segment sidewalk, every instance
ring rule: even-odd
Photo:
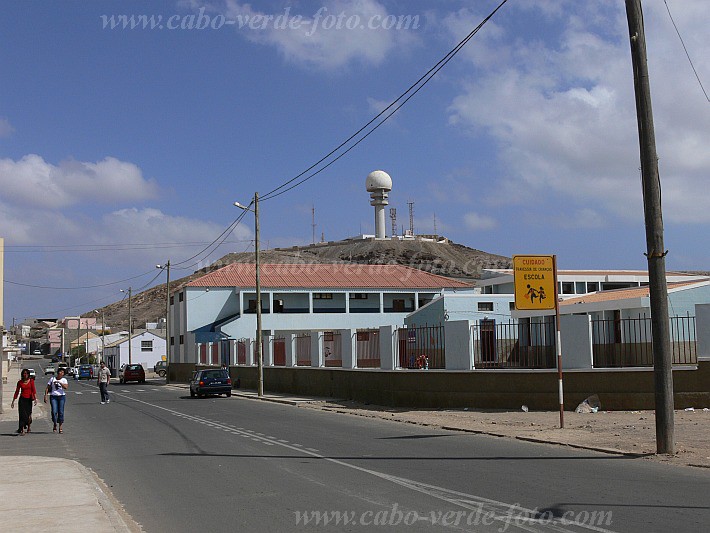
[[[54,457],[23,455],[0,456],[0,521],[3,531],[14,532],[62,530],[66,532],[125,533],[143,531],[126,514],[107,488],[93,472],[76,461]],[[15,430],[19,411],[10,407],[20,369],[14,366],[8,374],[8,380],[3,391],[3,412],[0,416],[0,421],[10,423]],[[34,424],[46,424],[48,406],[42,403],[43,385],[47,382],[38,374],[36,381],[39,404],[32,409]],[[0,437],[4,439],[13,439],[19,450],[23,443],[23,439],[43,439],[44,435],[30,433],[24,436],[10,435],[5,432]],[[55,484],[56,479],[61,481],[59,486]]]

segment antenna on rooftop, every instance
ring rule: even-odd
[[[434,227],[434,235],[438,235],[437,230],[436,214],[434,213],[433,217]]]
[[[390,208],[389,211],[391,222],[392,231],[391,236],[396,238],[397,234],[397,230],[396,213],[396,208]]]

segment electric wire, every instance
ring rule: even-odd
[[[261,200],[266,201],[289,191],[314,177],[337,161],[364,140],[375,131],[425,86],[478,32],[503,6],[509,0],[503,0],[487,17],[451,50],[396,99],[353,134],[323,157],[303,171],[274,189],[264,194]],[[341,154],[318,170],[298,181],[302,177],[339,151],[384,115],[386,116],[367,133]],[[286,187],[297,180],[291,187]]]
[[[5,279],[5,283],[20,286],[32,288],[54,290],[72,290],[91,289],[105,287],[119,284],[149,275],[155,271],[151,270],[135,276],[133,276],[125,279],[107,283],[95,285],[71,287],[57,287],[26,284],[18,282],[15,282]]]
[[[679,30],[671,13],[670,9],[666,0],[664,0],[664,3],[668,12],[669,17],[676,31],[689,62],[697,80],[708,102],[710,102],[710,98],[704,87],[697,71],[690,56]]]

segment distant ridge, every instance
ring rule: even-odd
[[[260,253],[262,263],[332,263],[337,262],[361,264],[394,264],[403,265],[462,281],[473,282],[481,277],[481,270],[485,268],[512,268],[511,258],[477,250],[451,242],[435,242],[428,240],[397,240],[349,239],[311,245],[272,249]],[[162,284],[132,296],[132,309],[134,329],[144,327],[146,322],[154,322],[165,316],[166,286]],[[246,263],[255,261],[253,252],[229,253],[211,265],[183,278],[171,280],[171,293],[175,292],[194,279],[229,264],[237,262]],[[103,307],[106,323],[115,331],[128,329],[128,302],[124,300]],[[92,311],[85,314],[95,316]]]

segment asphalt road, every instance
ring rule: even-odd
[[[70,382],[64,435],[53,435],[46,419],[33,426],[34,436],[22,439],[24,453],[72,458],[93,469],[102,478],[129,514],[149,532],[174,531],[357,531],[398,527],[413,531],[570,531],[679,532],[704,531],[710,521],[710,472],[556,447],[432,429],[238,398],[191,399],[187,390],[157,381],[140,384],[111,384],[112,403],[101,406],[96,382]],[[7,438],[12,429],[7,421],[3,426],[0,453],[8,453],[21,439]],[[46,380],[38,374],[38,386]],[[562,523],[561,517],[578,523]]]

